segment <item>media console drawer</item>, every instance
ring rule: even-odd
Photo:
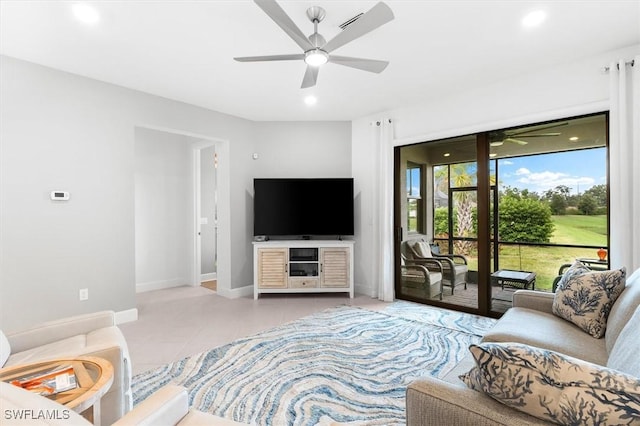
[[[314,288],[319,287],[319,279],[311,277],[290,277],[288,281],[289,288]]]

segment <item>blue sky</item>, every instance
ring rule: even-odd
[[[582,193],[594,185],[606,183],[606,148],[601,148],[539,155],[499,160],[499,183],[502,188],[506,185],[535,192],[542,193],[559,185],[565,185],[571,189],[571,195]]]

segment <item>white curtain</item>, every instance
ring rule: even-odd
[[[626,267],[628,275],[640,267],[640,56],[636,56],[633,61],[623,60],[609,64],[610,80],[610,212],[610,257],[613,268]]]
[[[376,157],[377,161],[373,170],[374,181],[377,186],[377,196],[374,204],[375,212],[374,240],[376,245],[374,252],[377,253],[375,264],[376,268],[377,296],[380,300],[390,302],[394,300],[393,215],[393,127],[390,119],[384,118],[372,123],[373,139],[377,153]]]

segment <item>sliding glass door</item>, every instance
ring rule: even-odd
[[[513,294],[519,287],[552,292],[553,281],[563,267],[579,258],[598,268],[608,268],[608,259],[599,260],[598,255],[608,250],[607,113],[584,116],[399,147],[395,151],[396,297],[486,315],[499,315],[511,306]]]

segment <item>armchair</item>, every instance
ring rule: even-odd
[[[442,266],[439,267],[439,272],[433,272],[422,265],[417,264],[407,265],[402,264],[401,267],[401,289],[404,294],[418,297],[435,298],[437,295],[441,301],[443,296],[442,271]]]
[[[5,367],[42,361],[63,357],[94,356],[108,360],[114,366],[114,379],[110,389],[101,399],[101,423],[109,426],[131,409],[132,405],[130,357],[127,344],[119,328],[115,324],[114,311],[103,311],[46,322],[22,331],[5,334],[0,330],[0,367]]]
[[[407,263],[422,262],[426,259],[434,259],[441,262],[443,270],[443,285],[450,287],[453,295],[456,286],[463,285],[467,290],[467,281],[468,263],[465,256],[454,254],[447,254],[433,253],[430,245],[426,241],[420,240],[407,240],[402,242],[402,250],[408,260]],[[428,268],[430,266],[424,265]]]
[[[186,389],[180,386],[172,385],[167,385],[157,391],[112,425],[116,426],[168,426],[175,425],[186,426],[193,425],[234,426],[242,424],[189,408],[188,395]],[[5,420],[12,420],[16,424],[34,424],[34,418],[27,418],[21,421],[16,418],[6,418],[6,416],[23,411],[55,413],[48,417],[39,419],[36,423],[40,425],[91,425],[88,421],[78,414],[51,400],[4,382],[0,382],[0,406]]]

